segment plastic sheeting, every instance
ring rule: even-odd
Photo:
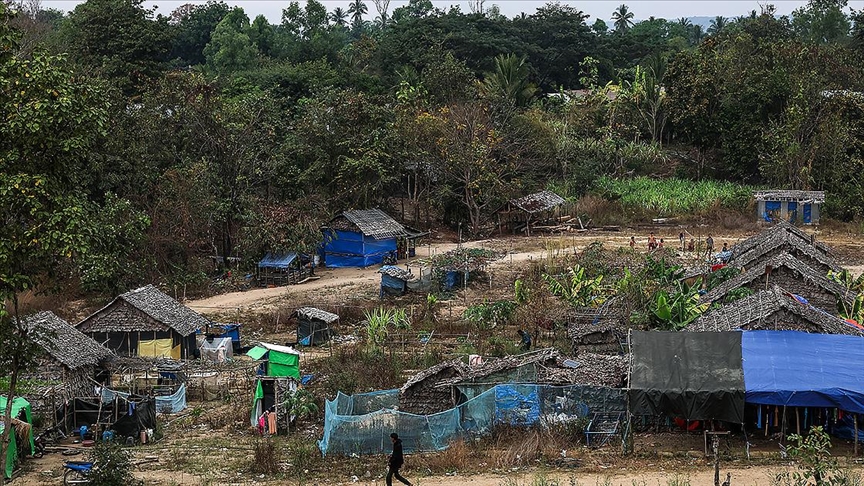
[[[657,415],[662,414],[692,420],[721,420],[734,423],[743,423],[745,384],[742,362],[741,332],[650,332],[632,331],[631,338],[632,362],[629,394],[632,412],[636,414]]]
[[[417,415],[397,411],[399,390],[389,390],[351,396],[339,393],[334,400],[326,402],[324,435],[319,444],[322,453],[361,454],[390,453],[389,434],[395,431],[402,437],[404,452],[427,452],[445,450],[453,440],[472,437],[490,432],[493,426],[500,423],[527,425],[562,422],[597,412],[626,410],[624,390],[580,385],[564,387],[555,387],[543,385],[507,385],[490,386],[481,391],[479,384],[459,388],[465,396],[471,395],[470,399],[454,408],[431,415]]]
[[[324,246],[325,263],[327,267],[366,267],[377,264],[381,264],[385,255],[396,251],[397,243],[395,238],[378,240],[365,236],[358,232],[335,231],[329,234]]]
[[[5,474],[6,478],[10,478],[19,460],[18,452],[19,450],[16,433],[10,433],[10,440],[6,454],[6,463]],[[13,397],[12,404],[11,417],[18,418],[23,411],[26,423],[33,423],[30,403],[22,397]],[[0,412],[5,413],[8,401],[7,396],[0,396]],[[30,454],[35,453],[35,447],[33,435],[31,426],[29,430]],[[5,429],[5,424],[0,420],[0,433]]]
[[[858,336],[815,334],[793,331],[749,331],[743,333],[742,341],[744,365],[744,380],[746,387],[746,402],[755,404],[835,408],[856,413],[864,413],[864,374],[860,373],[864,365],[864,338]]]
[[[140,340],[138,343],[138,356],[143,357],[157,357],[171,358],[177,360],[181,360],[181,345],[173,346],[172,338],[165,338],[167,339],[145,340]]]
[[[284,270],[289,268],[292,262],[297,258],[297,254],[293,252],[284,254],[273,254],[268,252],[262,260],[258,264],[258,268],[271,268]]]
[[[157,413],[161,413],[170,414],[177,413],[183,410],[187,407],[186,396],[186,385],[182,384],[172,395],[166,396],[159,396],[155,397],[155,405]],[[114,401],[115,397],[126,401],[130,401],[131,394],[113,390],[103,387],[101,393],[101,397],[103,404],[108,404]]]
[[[201,359],[212,362],[219,363],[225,362],[233,358],[233,350],[232,339],[229,337],[222,337],[220,338],[213,338],[212,341],[204,340],[200,349]]]

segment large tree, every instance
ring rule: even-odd
[[[621,4],[612,14],[612,18],[616,32],[622,33],[627,31],[634,23],[634,15],[626,4]]]
[[[5,482],[5,461],[11,430],[11,409],[19,374],[29,364],[32,353],[32,333],[38,333],[39,329],[30,329],[22,321],[20,298],[25,292],[49,289],[55,277],[61,277],[65,261],[87,247],[84,203],[80,189],[88,179],[81,174],[95,137],[105,131],[105,112],[102,94],[84,79],[77,78],[63,66],[63,59],[36,53],[27,58],[20,57],[17,48],[18,33],[9,28],[12,17],[5,3],[0,3],[0,119],[4,120],[0,129],[0,202],[0,341],[0,373],[8,377],[7,406],[3,413],[3,421],[7,424],[0,439],[0,486]]]
[[[204,49],[211,39],[212,34],[218,24],[232,9],[223,1],[209,0],[205,5],[195,5],[187,4],[176,9],[171,16],[171,21],[176,32],[173,45],[172,56],[180,59],[184,62],[193,65],[205,64]]]
[[[171,32],[167,17],[154,16],[154,10],[144,8],[142,0],[89,0],[75,7],[64,24],[64,35],[71,54],[81,63],[95,70],[116,83],[129,95],[140,90],[141,86],[164,71],[172,46]]]

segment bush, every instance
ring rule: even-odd
[[[129,452],[117,443],[106,441],[100,441],[92,451],[90,455],[90,459],[95,465],[89,477],[91,484],[103,486],[124,486],[131,483],[134,479],[131,473],[131,464]]]

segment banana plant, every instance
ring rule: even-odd
[[[671,293],[664,290],[659,291],[656,295],[654,304],[652,309],[655,322],[659,327],[669,330],[679,330],[684,328],[696,319],[710,307],[709,303],[700,304],[697,286],[689,286],[685,283],[678,282],[675,290]]]
[[[569,269],[568,278],[561,281],[550,275],[544,273],[543,277],[551,293],[556,296],[560,297],[574,307],[597,307],[603,304],[610,293],[614,293],[614,289],[607,286],[602,285],[603,275],[592,278],[585,277],[585,268],[578,265]]]

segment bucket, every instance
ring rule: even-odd
[[[147,434],[145,430],[141,430],[140,433],[140,443],[142,444],[146,444],[147,442]]]

